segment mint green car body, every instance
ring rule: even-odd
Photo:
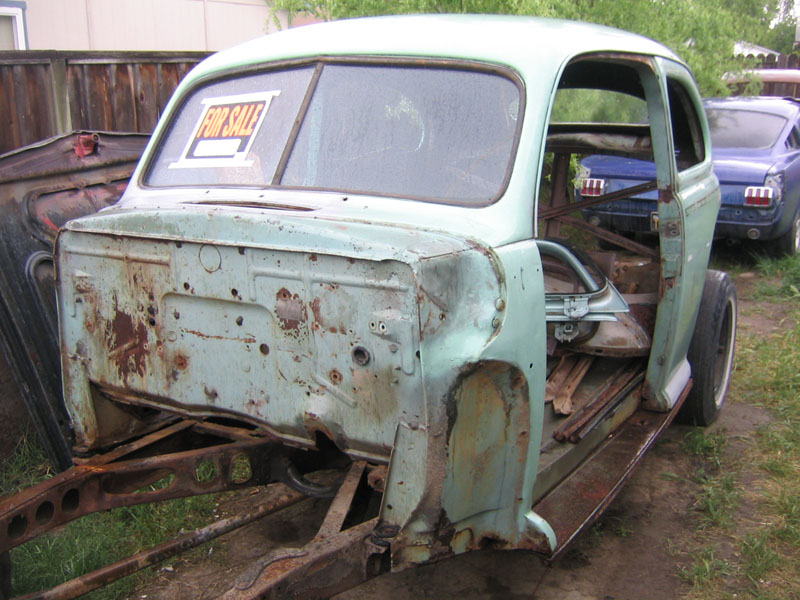
[[[537,499],[589,454],[588,446],[542,480],[541,458],[548,358],[548,295],[543,277],[539,213],[547,134],[558,84],[569,65],[588,59],[637,73],[645,93],[659,194],[658,302],[640,407],[667,414],[684,394],[692,376],[687,356],[703,287],[719,199],[699,96],[688,68],[665,47],[641,37],[600,26],[530,18],[474,16],[417,16],[346,21],[289,30],[208,57],[184,79],[166,110],[122,200],[115,206],[66,225],[57,243],[59,308],[65,396],[79,450],[103,448],[134,435],[139,424],[118,415],[120,403],[192,416],[224,416],[264,428],[291,446],[313,449],[320,434],[330,438],[345,455],[387,467],[380,522],[399,528],[391,550],[397,568],[480,547],[555,549],[562,544],[550,523],[533,509]],[[510,163],[496,194],[482,203],[462,204],[376,193],[262,185],[176,185],[150,184],[155,162],[188,96],[209,82],[288,64],[318,63],[401,63],[467,70],[477,67],[511,81],[521,93]],[[694,164],[682,169],[677,163],[668,81],[677,82],[688,105],[697,108]],[[614,430],[611,422],[599,427],[594,446]]]

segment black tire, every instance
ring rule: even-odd
[[[800,250],[800,211],[795,216],[791,227],[785,234],[775,240],[775,245],[774,249],[779,256],[795,256]]]
[[[707,270],[700,307],[694,332],[690,345],[687,358],[692,368],[693,386],[677,417],[678,422],[704,426],[708,426],[716,420],[723,405],[728,388],[733,367],[734,348],[737,318],[737,301],[735,288],[730,277],[724,272]]]
[[[11,598],[11,560],[8,552],[0,553],[0,600],[7,600]]]

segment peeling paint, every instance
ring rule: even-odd
[[[109,355],[116,365],[123,381],[127,381],[130,374],[134,372],[141,377],[145,375],[148,352],[147,347],[148,334],[146,325],[141,322],[135,323],[131,316],[123,312],[116,312],[113,320],[110,324],[110,336]]]

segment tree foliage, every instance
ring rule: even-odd
[[[327,20],[373,15],[416,13],[466,13],[530,15],[571,19],[597,23],[635,32],[659,41],[672,49],[690,65],[704,94],[715,95],[727,93],[721,80],[724,73],[740,71],[749,65],[732,55],[735,41],[746,41],[763,45],[775,44],[778,51],[791,52],[795,24],[791,0],[728,0],[722,4],[717,0],[274,0],[273,10],[287,10],[289,14],[308,13]]]

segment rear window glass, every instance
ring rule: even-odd
[[[765,149],[773,146],[787,123],[786,119],[777,115],[754,111],[734,109],[720,109],[706,108],[711,135],[712,146],[719,148],[734,148]]]
[[[318,78],[313,77],[315,65],[263,73],[217,82],[196,90],[180,110],[147,171],[146,184],[157,187],[187,186],[282,187],[396,196],[451,203],[484,204],[496,199],[503,191],[513,158],[519,122],[521,93],[514,80],[496,73],[462,68],[343,64],[324,64]]]

